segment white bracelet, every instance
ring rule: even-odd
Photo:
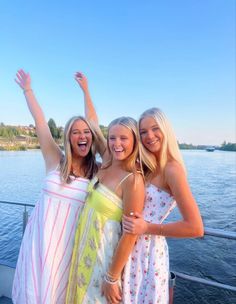
[[[108,278],[110,277],[106,274],[105,273],[104,280],[105,282],[109,284],[113,285],[117,284],[118,280],[119,279],[115,280],[111,280],[111,278]]]

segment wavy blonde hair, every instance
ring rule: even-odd
[[[88,126],[92,134],[92,144],[89,152],[84,158],[83,167],[85,174],[85,178],[91,179],[93,176],[98,170],[98,168],[95,157],[97,149],[96,150],[97,142],[97,138],[96,133],[91,125],[88,120],[81,116],[74,116],[67,122],[64,131],[64,155],[61,160],[60,169],[60,174],[62,182],[66,183],[70,183],[71,181],[70,175],[72,166],[72,149],[70,141],[70,137],[71,131],[73,125],[76,121],[81,120],[85,122]]]
[[[140,140],[140,137],[136,120],[130,117],[119,117],[111,122],[108,127],[107,146],[108,151],[110,156],[110,158],[103,168],[105,168],[109,167],[112,163],[112,156],[111,152],[109,148],[109,132],[111,128],[112,127],[116,125],[121,125],[129,129],[131,132],[133,136],[134,141],[133,150],[131,154],[124,160],[125,169],[130,172],[137,173],[137,171],[141,172],[143,176],[143,165],[147,166],[151,171],[152,169],[153,168],[149,166],[149,162],[146,160],[150,159],[148,154],[143,147]]]
[[[153,118],[159,127],[163,137],[162,143],[160,151],[160,156],[158,161],[154,156],[148,149],[143,146],[146,151],[149,155],[148,159],[150,163],[145,172],[146,177],[155,171],[157,172],[159,171],[164,177],[164,170],[166,165],[168,161],[173,160],[177,161],[183,168],[186,173],[186,171],[184,163],[178,144],[175,134],[171,125],[164,113],[158,108],[151,108],[142,113],[139,119],[138,124],[140,130],[140,124],[142,120],[147,117]],[[150,170],[150,167],[155,168],[155,170]]]

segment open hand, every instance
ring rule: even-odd
[[[24,90],[32,89],[31,88],[31,81],[29,73],[25,73],[23,69],[19,69],[21,70],[18,70],[16,75],[15,82]]]
[[[136,212],[132,215],[132,217],[124,215],[123,215],[122,219],[123,231],[127,233],[136,234],[138,235],[145,234],[147,230],[147,227],[148,223],[143,219],[142,215]]]
[[[75,79],[80,86],[84,93],[85,92],[88,90],[88,82],[86,77],[80,72],[76,72],[75,77]]]
[[[101,290],[103,297],[104,295],[106,299],[108,304],[119,304],[122,299],[121,289],[120,288],[118,283],[116,284],[110,284],[104,281],[103,280],[102,286],[102,290]]]

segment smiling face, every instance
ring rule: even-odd
[[[159,127],[159,126],[153,117],[148,116],[143,118],[140,122],[140,128],[139,130],[141,138],[142,143],[146,149],[157,156],[158,156],[161,149],[162,144],[163,140],[163,135]]]
[[[114,125],[109,129],[108,140],[109,148],[113,157],[114,160],[119,160],[119,161],[127,159],[132,153],[133,152],[134,144],[134,137],[132,131],[123,125],[117,124],[118,125]]]
[[[76,120],[73,124],[71,128],[70,135],[70,142],[73,156],[85,157],[89,153],[92,143],[92,134],[90,129],[88,125],[82,120]]]

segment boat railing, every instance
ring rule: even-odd
[[[203,284],[225,289],[236,292],[236,286],[233,286],[217,282],[212,280],[201,278],[186,274],[174,271],[171,271],[172,282],[173,286],[175,283],[175,279],[179,277],[179,278],[190,281]],[[220,229],[205,227],[204,232],[204,236],[208,236],[221,238],[233,240],[236,240],[236,232],[231,231],[227,231]],[[18,205],[18,206],[24,207],[22,220],[23,234],[28,220],[28,207],[34,207],[34,205],[33,204],[4,201],[0,201],[0,204]]]
[[[208,279],[201,278],[186,274],[175,271],[171,271],[172,279],[174,282],[176,278],[180,277],[179,278],[190,281],[203,284],[212,286],[236,292],[236,286],[229,285],[221,283]],[[236,240],[236,232],[231,231],[227,231],[220,229],[211,228],[207,227],[204,227],[204,236],[208,236],[222,238],[227,239]],[[175,282],[171,284],[175,285]]]
[[[25,229],[28,219],[28,211],[27,207],[33,207],[36,205],[26,203],[22,203],[6,201],[0,201],[0,204],[3,204],[16,205],[20,206],[24,208],[22,215],[23,215],[22,219],[23,235],[25,230]]]

